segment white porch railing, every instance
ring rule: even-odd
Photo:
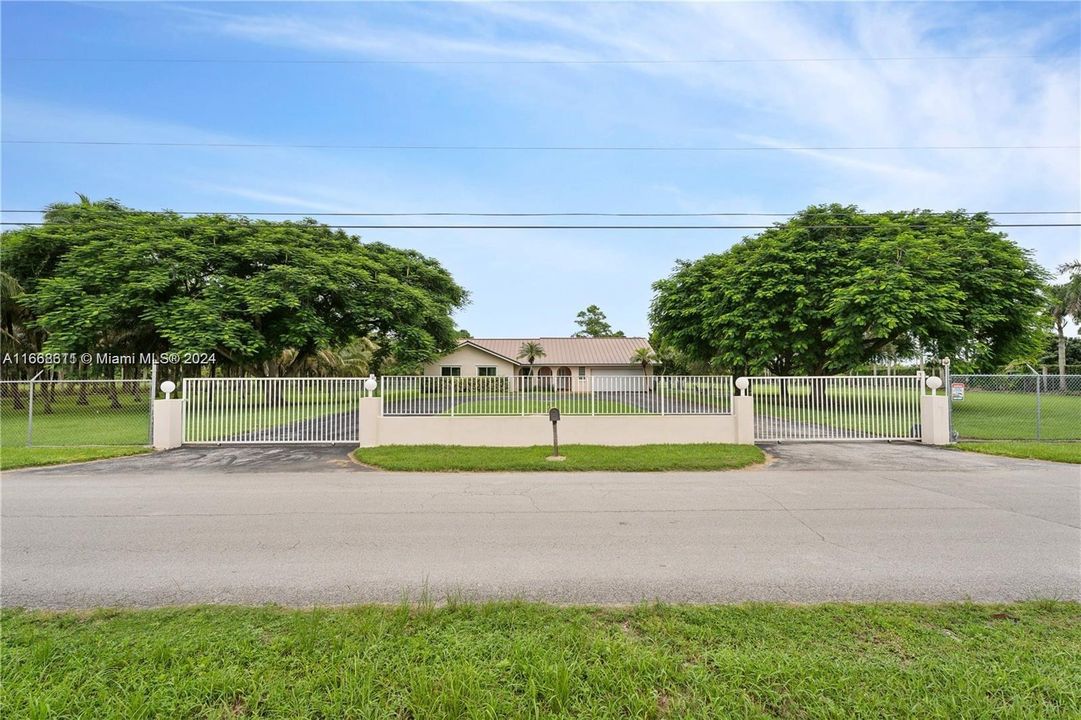
[[[380,382],[384,416],[442,415],[453,416],[546,414],[554,406],[564,415],[684,415],[729,414],[731,410],[732,380],[731,376],[594,376],[582,380],[576,376],[535,374],[528,376],[469,377],[415,376],[384,376]]]

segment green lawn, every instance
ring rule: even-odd
[[[521,603],[371,606],[300,610],[225,607],[50,613],[4,609],[0,700],[5,718],[410,718],[429,720],[452,718],[914,718],[1077,718],[1081,713],[1081,606],[1075,603],[1041,601],[1006,605],[818,605],[644,606],[623,608],[565,607]]]
[[[953,427],[961,438],[994,440],[1007,439],[1036,439],[1036,393],[1017,393],[970,390],[965,393],[964,400],[952,402]],[[1046,393],[1041,395],[1039,440],[1081,440],[1081,395],[1069,395]]]
[[[739,468],[760,462],[765,458],[762,451],[752,445],[689,444],[685,445],[650,445],[623,447],[584,445],[560,446],[564,461],[547,461],[553,449],[549,446],[513,447],[475,447],[426,445],[361,448],[353,453],[360,462],[387,470],[406,471],[654,471],[724,470]]]
[[[981,453],[1028,459],[1032,459],[1081,464],[1081,443],[1059,442],[1011,441],[999,441],[997,442],[964,442],[956,445],[957,449]]]
[[[40,400],[35,400],[32,444],[36,446],[49,446],[136,445],[148,443],[150,430],[148,398],[133,399],[125,393],[120,395],[121,409],[111,409],[107,398],[97,394],[91,396],[86,405],[79,405],[75,397],[63,398],[52,404],[50,413]],[[4,398],[0,407],[0,445],[7,447],[25,446],[27,442],[28,413],[26,409],[18,410],[12,408],[11,398]]]
[[[0,470],[9,470],[17,468],[69,463],[133,455],[151,452],[151,448],[144,446],[61,447],[25,447],[0,445]]]

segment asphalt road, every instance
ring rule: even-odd
[[[1012,460],[902,444],[796,444],[770,447],[777,459],[768,467],[727,473],[614,474],[395,474],[367,471],[347,460],[345,448],[202,448],[77,466],[3,473],[0,587],[3,605],[40,607],[139,606],[199,603],[332,604],[371,601],[398,602],[402,597],[521,598],[570,603],[626,603],[659,599],[674,602],[873,600],[1008,600],[1032,598],[1081,598],[1081,467]]]

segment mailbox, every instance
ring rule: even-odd
[[[549,411],[549,420],[554,423],[560,421],[560,409],[552,407]]]

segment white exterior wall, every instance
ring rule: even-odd
[[[468,345],[464,345],[435,361],[425,366],[424,371],[425,376],[440,376],[442,366],[460,366],[462,377],[473,377],[478,375],[478,366],[495,366],[497,376],[511,376],[517,374],[517,367],[511,362]]]

